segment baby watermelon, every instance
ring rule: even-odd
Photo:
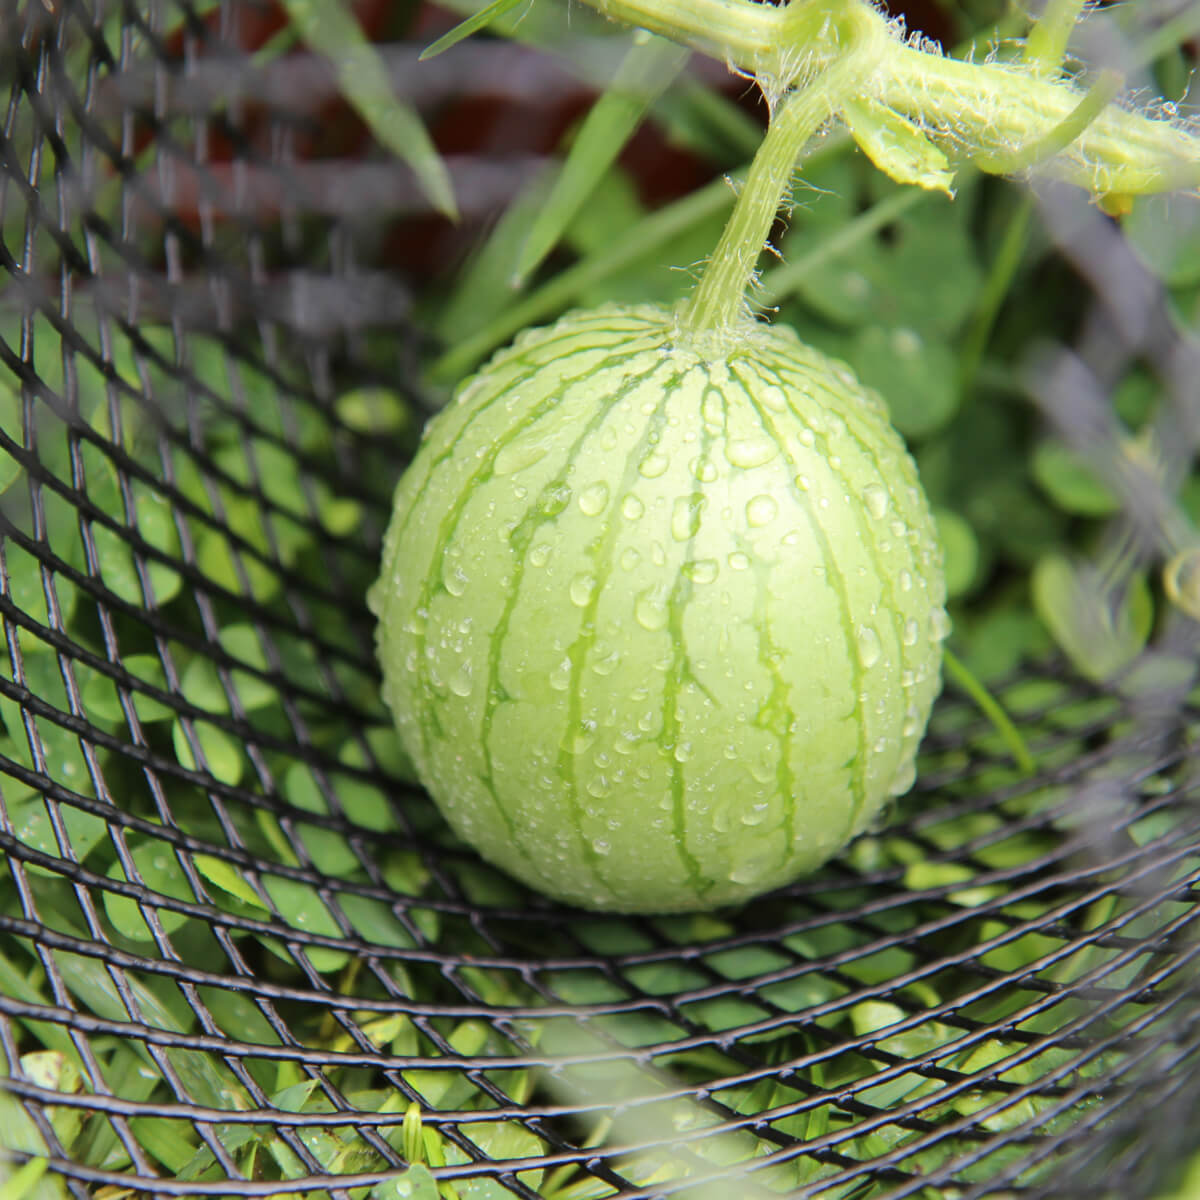
[[[708,909],[745,900],[815,869],[871,823],[887,800],[912,786],[916,750],[940,684],[942,642],[948,630],[940,548],[916,471],[878,396],[785,328],[757,324],[723,335],[690,333],[664,308],[615,306],[569,314],[552,326],[526,332],[471,379],[433,420],[396,493],[380,578],[371,591],[386,698],[420,778],[454,829],[487,859],[552,897],[588,908],[653,913]]]

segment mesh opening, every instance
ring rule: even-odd
[[[86,5],[59,0],[5,17],[0,380],[0,850],[0,1135],[13,1165],[48,1163],[22,1194],[453,1196],[1120,1196],[1148,1196],[1185,1148],[1200,1089],[1196,956],[1200,836],[1195,625],[1184,625],[1144,686],[1117,695],[1080,683],[1056,661],[1027,665],[997,690],[1037,754],[1038,775],[1022,775],[992,725],[952,687],[939,705],[916,787],[881,828],[820,874],[733,914],[616,920],[560,908],[492,871],[453,838],[407,772],[379,698],[371,622],[364,605],[394,484],[432,402],[415,384],[414,275],[390,265],[374,218],[412,203],[412,178],[386,158],[365,160],[351,189],[313,153],[336,81],[315,58],[274,74],[239,51],[238,22],[272,17],[253,6]],[[464,195],[513,187],[511,161]]]

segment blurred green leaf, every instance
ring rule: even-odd
[[[417,1163],[407,1167],[402,1174],[373,1186],[369,1194],[371,1200],[440,1200],[437,1181],[424,1164]],[[462,1183],[456,1185],[460,1197],[462,1193]]]
[[[343,0],[282,0],[290,21],[296,26],[311,49],[328,57],[335,70],[341,90],[379,142],[411,166],[436,208],[450,219],[457,219],[458,213],[448,172],[414,108],[394,94],[383,62]]]
[[[945,342],[927,337],[910,328],[889,328],[872,324],[861,329],[851,343],[851,364],[862,381],[878,390],[885,400],[894,424],[907,437],[925,437],[947,424],[953,416],[960,402],[954,353]]]
[[[1143,575],[1135,574],[1122,592],[1116,592],[1102,580],[1095,568],[1072,561],[1060,554],[1051,554],[1038,561],[1032,576],[1033,601],[1036,611],[1076,670],[1085,677],[1100,683],[1111,679],[1131,664],[1146,643],[1153,616],[1153,602]]]
[[[764,293],[771,298],[795,292],[816,312],[834,322],[854,326],[876,325],[913,331],[925,338],[944,339],[958,330],[972,310],[984,280],[967,224],[974,187],[965,182],[954,201],[915,189],[895,189],[889,183],[877,201],[833,233],[820,222],[809,223],[803,207],[796,209],[795,222],[782,244],[784,264],[764,273]]]
[[[978,541],[968,522],[957,513],[945,508],[935,508],[934,516],[939,538],[944,551],[944,566],[947,594],[952,599],[969,592],[979,575],[980,561],[980,549]]]
[[[523,0],[493,0],[473,15],[462,21],[446,34],[439,38],[423,50],[418,61],[426,61],[444,52],[476,32],[484,28],[520,4]]]
[[[524,244],[516,268],[516,284],[525,282],[561,237],[606,170],[611,166],[654,101],[673,81],[688,60],[689,50],[671,41],[649,34],[637,37],[611,84],[588,112],[546,201],[540,208]]]
[[[241,779],[244,767],[243,755],[236,741],[222,729],[205,721],[197,720],[192,722],[193,735],[198,742],[204,758],[203,768],[199,767],[182,720],[176,719],[172,726],[172,740],[177,759],[184,768],[191,771],[206,770],[217,780],[229,786],[236,786]]]
[[[142,884],[150,891],[181,900],[195,902],[196,898],[171,847],[158,840],[131,836],[129,840],[130,851]],[[138,901],[114,892],[105,891],[102,896],[109,919],[121,934],[135,941],[151,941],[153,936]],[[169,935],[181,927],[189,918],[186,914],[167,908],[155,908],[164,933]],[[118,861],[108,870],[108,878],[125,882],[127,875]]]
[[[1050,498],[1064,511],[1080,516],[1103,516],[1119,511],[1120,503],[1080,458],[1058,441],[1044,440],[1037,445],[1031,461],[1032,476]]]
[[[0,375],[0,430],[8,437],[19,444],[22,440],[21,398],[12,381],[5,375]],[[22,470],[20,463],[6,450],[0,448],[0,495],[18,478]]]
[[[1200,282],[1200,196],[1179,191],[1138,198],[1128,216],[1122,222],[1124,231],[1134,250],[1155,276],[1171,287],[1185,287]]]

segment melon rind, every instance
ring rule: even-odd
[[[571,313],[552,326],[526,332],[471,379],[429,424],[417,455],[397,488],[380,579],[371,591],[386,700],[421,780],[455,830],[489,860],[544,893],[584,908],[651,913],[710,909],[747,900],[817,868],[872,822],[890,795],[905,792],[940,681],[942,641],[948,628],[940,547],[915,467],[878,396],[784,327],[756,325],[734,343],[704,343],[680,333],[673,313],[647,305]]]

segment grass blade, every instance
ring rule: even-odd
[[[1016,726],[1000,704],[957,656],[944,647],[944,665],[947,676],[967,694],[991,722],[1009,749],[1019,768],[1028,775],[1034,774],[1036,769],[1034,760]]]
[[[688,59],[688,50],[659,37],[649,36],[634,43],[609,87],[590,110],[570,150],[560,175],[529,233],[518,262],[514,284],[518,287],[532,274],[561,237],[604,173],[609,169],[656,98],[672,83]]]
[[[419,61],[425,61],[439,55],[478,31],[482,29],[517,6],[522,0],[492,0],[494,1],[458,24],[447,33],[428,46],[419,56]]]
[[[414,108],[395,95],[380,57],[357,22],[339,0],[283,0],[290,20],[313,50],[325,55],[334,66],[341,91],[380,143],[408,164],[438,211],[455,220],[458,213],[449,174]]]

